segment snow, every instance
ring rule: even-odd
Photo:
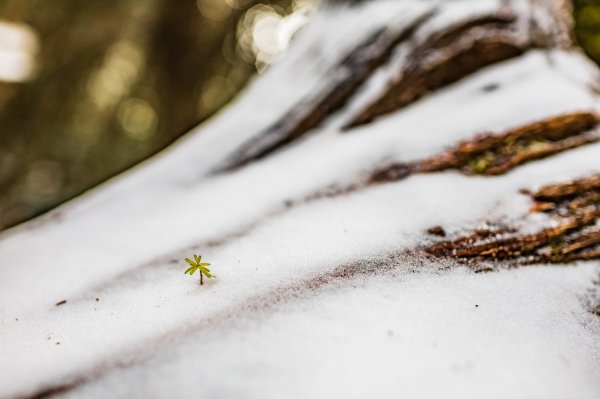
[[[343,187],[360,181],[382,162],[419,160],[481,132],[497,132],[553,115],[582,110],[599,110],[597,97],[589,87],[596,73],[578,52],[533,50],[522,57],[490,67],[373,123],[341,134],[339,128],[357,106],[359,99],[307,137],[258,162],[229,174],[209,174],[227,155],[307,95],[325,87],[342,48],[351,49],[383,25],[401,24],[427,11],[430,1],[381,1],[321,11],[297,39],[286,58],[254,83],[235,104],[152,160],[52,212],[53,223],[31,222],[0,235],[0,397],[20,396],[85,376],[87,382],[71,393],[75,397],[282,397],[332,396],[497,397],[597,397],[600,393],[600,322],[587,313],[582,298],[600,272],[598,261],[566,268],[545,266],[483,274],[402,254],[431,241],[423,232],[437,224],[455,234],[486,221],[524,220],[532,229],[550,221],[527,216],[531,201],[518,190],[600,172],[600,142],[528,164],[495,178],[469,177],[453,172],[414,176],[398,183],[369,187],[340,197],[303,200],[332,186]],[[355,262],[377,269],[311,291],[301,284]],[[201,286],[184,274],[183,257],[200,252],[218,277]],[[450,23],[468,2],[445,3],[434,24]],[[360,102],[376,94],[382,73],[366,83]],[[366,20],[373,26],[357,33],[356,25]],[[499,89],[489,93],[480,90],[493,82]],[[496,7],[501,3],[492,0],[479,7]],[[69,302],[57,308],[53,305],[64,298]]]
[[[415,33],[415,39],[419,41],[425,40],[430,34],[438,32],[443,32],[445,27],[454,26],[464,21],[467,15],[471,19],[475,19],[486,16],[491,15],[501,14],[505,12],[501,0],[471,1],[473,0],[454,0],[452,1],[437,1],[436,8],[437,12],[419,31]]]
[[[146,364],[110,374],[71,396],[124,398],[138,396],[150,398],[172,396],[184,398],[205,397],[281,398],[332,397],[361,398],[368,396],[387,398],[407,397],[438,398],[489,398],[523,397],[532,398],[596,398],[600,385],[600,370],[597,366],[600,322],[581,311],[577,293],[584,289],[597,270],[589,265],[572,268],[543,267],[477,275],[461,270],[439,273],[428,271],[412,274],[402,262],[401,269],[361,281],[324,289],[280,306],[274,311],[242,316],[211,331],[199,331]]]

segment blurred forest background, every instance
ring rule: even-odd
[[[35,216],[73,197],[155,153],[212,114],[234,97],[254,74],[261,73],[283,55],[291,37],[307,21],[318,0],[113,0],[95,1],[55,0],[0,0],[0,230]],[[591,57],[600,63],[600,0],[574,0],[578,40]]]

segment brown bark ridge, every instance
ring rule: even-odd
[[[326,118],[342,108],[376,69],[387,62],[395,48],[415,33],[416,29],[434,14],[434,11],[425,14],[400,30],[393,28],[383,29],[376,32],[363,43],[349,53],[336,67],[336,71],[332,83],[315,96],[296,106],[263,132],[243,145],[231,158],[223,169],[228,170],[235,169],[247,163],[261,158],[294,140],[324,122]]]
[[[329,117],[345,107],[356,93],[364,87],[376,70],[394,63],[396,70],[391,71],[384,93],[363,107],[345,123],[345,130],[369,123],[380,117],[408,106],[428,94],[443,88],[486,67],[518,56],[532,49],[570,48],[573,44],[570,35],[572,27],[568,1],[515,0],[503,2],[496,10],[439,26],[431,22],[437,17],[444,18],[444,2],[401,28],[390,26],[377,32],[343,58],[336,67],[332,82],[322,87],[318,93],[309,97],[290,110],[272,125],[239,147],[217,171],[228,171],[264,157],[294,141],[315,128],[326,124]]]
[[[379,117],[405,107],[432,91],[438,90],[467,76],[485,67],[520,55],[532,48],[542,48],[567,47],[571,45],[569,34],[571,27],[568,19],[560,18],[566,9],[566,3],[549,1],[544,3],[536,1],[530,3],[529,16],[525,17],[511,7],[511,2],[506,2],[506,8],[500,10],[495,14],[461,22],[440,33],[434,33],[412,49],[405,66],[388,84],[387,90],[378,98],[363,109],[345,127],[349,129],[370,122]],[[541,22],[544,17],[555,21],[556,25],[552,27]]]
[[[467,175],[501,175],[522,164],[584,145],[600,141],[600,132],[598,128],[600,121],[599,116],[592,112],[576,112],[570,114],[560,115],[519,127],[500,134],[481,134],[471,139],[462,142],[452,148],[430,158],[410,164],[395,163],[378,169],[371,174],[370,182],[375,183],[400,180],[413,173],[430,173],[453,169],[458,170]]]
[[[473,232],[466,236],[449,241],[444,241],[426,248],[426,252],[435,256],[452,258],[467,263],[480,263],[484,261],[504,261],[511,266],[541,263],[556,263],[560,264],[583,260],[596,260],[600,259],[600,176],[598,174],[572,181],[559,183],[544,187],[537,191],[529,194],[534,202],[531,212],[545,212],[555,221],[555,225],[530,234],[520,234],[518,229],[499,228]]]

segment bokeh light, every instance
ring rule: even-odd
[[[290,8],[292,12],[286,13],[274,6],[263,4],[258,4],[250,8],[240,20],[237,27],[237,40],[240,57],[247,62],[254,63],[260,73],[264,71],[267,66],[280,58],[287,48],[293,36],[307,21],[316,4],[311,1],[294,1]]]
[[[0,81],[11,82],[20,82],[28,80],[33,76],[35,68],[35,61],[38,49],[38,38],[34,30],[30,27],[21,23],[14,23],[0,19]]]
[[[110,0],[95,2],[20,0],[0,0],[0,194],[0,230],[42,213],[157,152],[231,101],[254,73],[262,73],[284,57],[291,41],[318,6],[319,0],[193,0],[182,2],[167,0]],[[592,57],[600,62],[600,2],[596,0],[574,0],[578,40]]]

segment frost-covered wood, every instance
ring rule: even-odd
[[[150,161],[37,220],[4,232],[0,238],[0,397],[299,397],[597,397],[600,393],[600,346],[598,234],[600,153],[598,125],[598,70],[571,45],[568,2],[556,0],[404,0],[377,0],[323,6],[296,38],[287,58],[260,77],[232,106]],[[218,277],[201,286],[184,275],[184,257],[201,253]]]

